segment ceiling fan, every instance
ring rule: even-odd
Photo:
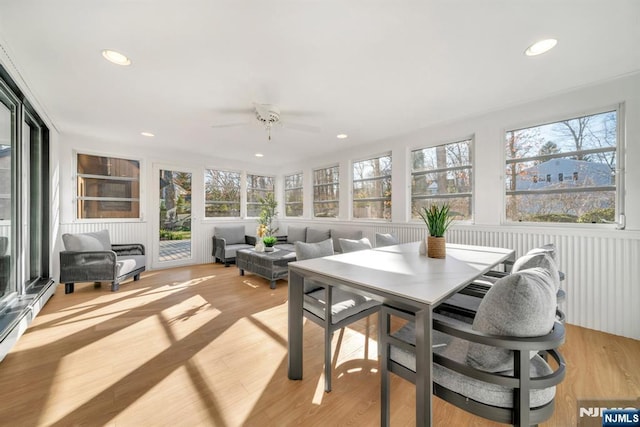
[[[245,113],[254,114],[257,121],[264,127],[267,132],[268,140],[271,141],[271,131],[274,126],[280,126],[305,132],[309,132],[316,133],[320,131],[320,127],[300,123],[296,123],[282,120],[280,107],[272,104],[262,104],[253,102],[253,108],[236,110],[223,110],[224,113],[245,114]],[[216,124],[212,125],[213,128],[232,127],[250,125],[252,122],[239,122]],[[307,113],[301,112],[285,112],[284,116],[307,115]]]

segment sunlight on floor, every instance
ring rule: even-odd
[[[170,326],[173,337],[172,340],[180,340],[192,333],[211,321],[221,313],[219,310],[213,307],[203,298],[199,294],[194,296],[163,310],[160,314],[163,318]]]
[[[50,396],[55,396],[56,400],[54,405],[46,405],[42,410],[42,421],[50,422],[62,418],[68,414],[71,407],[77,409],[91,400],[96,398],[96,384],[100,384],[101,391],[109,389],[150,360],[165,351],[171,346],[171,342],[164,332],[162,322],[156,315],[130,320],[136,322],[127,327],[120,328],[116,331],[102,331],[107,335],[62,357],[61,357],[55,377],[64,377],[65,381],[55,381],[52,385]],[[158,337],[150,346],[147,340],[143,346],[138,347],[131,344],[136,342],[135,335],[148,336],[150,333]],[[92,361],[89,366],[87,361]],[[60,408],[65,408],[61,413]]]

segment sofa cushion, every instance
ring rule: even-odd
[[[364,238],[357,240],[348,239],[340,238],[339,243],[343,253],[358,251],[362,250],[371,249],[372,246],[368,238],[364,237]]]
[[[550,332],[555,321],[556,299],[556,293],[552,276],[548,270],[541,268],[532,268],[508,275],[496,282],[489,290],[481,302],[472,326],[474,330],[494,335],[500,335],[516,337],[535,337],[542,336]],[[467,357],[468,363],[475,368],[491,372],[506,371],[513,368],[513,356],[511,351],[477,343],[470,343]]]
[[[307,227],[297,226],[289,226],[287,232],[287,243],[294,243],[299,241],[302,242],[306,242],[306,235]]]
[[[225,258],[228,260],[236,257],[236,254],[238,250],[243,249],[250,249],[255,247],[253,246],[248,244],[242,243],[238,243],[240,244],[233,244],[231,245],[227,244],[225,248]]]
[[[111,251],[111,244],[108,230],[102,230],[102,231],[86,233],[79,233],[75,234],[67,233],[62,235],[62,238],[64,246],[67,251],[81,252],[90,251]]]
[[[390,233],[376,233],[375,236],[375,243],[376,247],[382,247],[386,246],[395,245],[399,243],[399,242],[396,236]]]
[[[340,245],[340,239],[344,239],[357,240],[363,237],[361,230],[353,229],[330,229],[330,235],[333,241],[334,250],[339,251],[343,251]]]
[[[321,242],[331,237],[331,229],[320,229],[316,228],[308,227],[306,231],[306,238],[305,243],[316,243]]]
[[[227,245],[238,244],[245,244],[245,226],[241,224],[239,225],[226,225],[216,226],[214,229],[214,236],[218,238],[224,238]]]

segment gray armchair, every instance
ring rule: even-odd
[[[74,283],[79,282],[94,282],[97,288],[104,281],[111,283],[111,291],[117,291],[121,282],[132,277],[135,281],[139,280],[140,275],[146,268],[145,247],[141,244],[111,244],[108,231],[104,230],[99,232],[74,234],[64,234],[62,238],[65,250],[60,252],[60,283],[65,283],[65,294],[74,293]]]
[[[231,262],[235,262],[236,250],[255,247],[256,241],[256,237],[245,235],[245,226],[242,224],[233,224],[231,225],[222,225],[214,227],[214,236],[212,237],[213,245],[212,254],[215,258],[215,261],[224,263],[225,267],[229,266]]]

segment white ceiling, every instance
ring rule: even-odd
[[[153,147],[170,147],[210,156],[284,164],[328,153],[341,147],[364,144],[431,125],[513,105],[640,70],[640,1],[636,0],[274,0],[56,0],[3,0],[0,4],[0,41],[61,136],[73,134]],[[253,115],[233,113],[234,109],[250,109],[253,102],[277,104],[282,110],[282,121],[320,127],[320,132],[312,133],[286,128],[275,128],[271,143]],[[537,57],[526,57],[523,52],[533,41],[549,37],[560,40],[555,50]],[[119,67],[105,61],[100,54],[105,47],[121,51],[133,60],[131,67]],[[248,121],[250,125],[216,128],[211,126]],[[140,136],[141,130],[155,133],[154,139]],[[262,161],[252,157],[257,151],[266,154]],[[336,140],[337,133],[348,133],[347,140]]]

